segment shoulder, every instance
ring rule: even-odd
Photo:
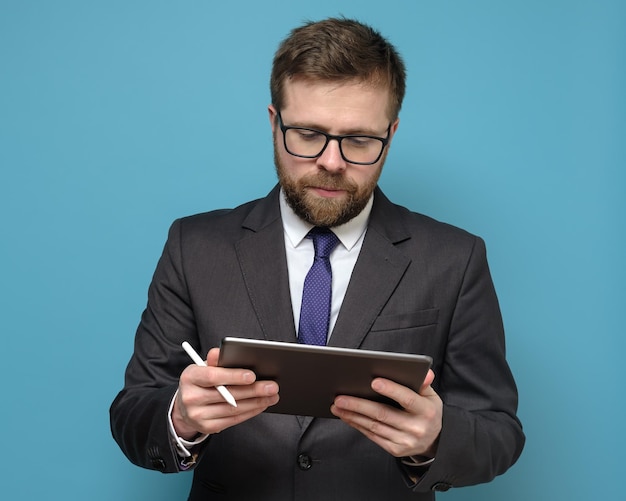
[[[170,238],[173,233],[178,233],[180,238],[184,240],[192,239],[209,240],[219,240],[229,242],[240,239],[248,233],[257,231],[280,218],[280,212],[278,200],[278,190],[274,189],[265,197],[247,202],[234,208],[220,209],[188,216],[175,220],[170,229]]]
[[[454,248],[458,250],[462,248],[473,248],[477,242],[483,243],[481,238],[463,229],[448,223],[437,220],[429,216],[411,210],[406,207],[391,202],[379,189],[376,194],[375,203],[372,213],[370,227],[380,232],[396,244],[419,245],[434,249]]]
[[[255,200],[241,205],[234,208],[224,208],[191,215],[179,218],[173,222],[172,227],[178,227],[185,235],[203,234],[207,231],[215,232],[218,231],[223,231],[234,228],[239,228],[249,213],[259,200]]]
[[[237,240],[241,238],[243,233],[242,222],[257,201],[253,201],[235,208],[214,210],[178,218],[170,226],[165,246],[168,253],[181,256],[182,259],[203,260],[207,255],[218,256],[223,256],[231,252]]]

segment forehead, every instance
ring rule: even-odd
[[[389,108],[391,99],[389,87],[380,85],[376,85],[358,80],[336,81],[301,79],[287,79],[284,86],[284,105],[281,111],[283,117],[291,123],[297,121],[302,125],[313,125],[346,129],[365,127],[379,129],[386,129],[390,121]]]

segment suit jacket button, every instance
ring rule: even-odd
[[[161,458],[152,458],[150,461],[153,468],[160,471],[164,471],[166,469],[166,465],[165,461]]]
[[[449,484],[444,482],[438,482],[433,485],[431,489],[434,491],[443,492],[447,491],[453,486]]]
[[[297,458],[297,464],[299,469],[303,471],[309,470],[312,466],[312,461],[311,457],[305,454],[300,454]]]

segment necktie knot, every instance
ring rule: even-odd
[[[315,252],[315,257],[327,259],[333,250],[339,242],[338,238],[332,231],[327,228],[315,227],[306,235],[313,240]]]

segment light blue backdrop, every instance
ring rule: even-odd
[[[178,216],[237,204],[264,195],[275,183],[266,110],[271,57],[279,41],[300,21],[345,13],[375,25],[401,49],[409,70],[408,91],[399,129],[381,184],[391,199],[484,236],[507,327],[510,362],[520,384],[520,413],[529,441],[520,462],[506,475],[487,485],[441,494],[443,500],[623,500],[624,410],[625,217],[626,117],[626,4],[617,0],[431,1],[366,0],[270,1],[0,1],[0,318],[2,347],[1,486],[3,499],[184,500],[190,478],[140,470],[127,462],[109,435],[108,406],[120,387],[149,282],[171,221]]]

